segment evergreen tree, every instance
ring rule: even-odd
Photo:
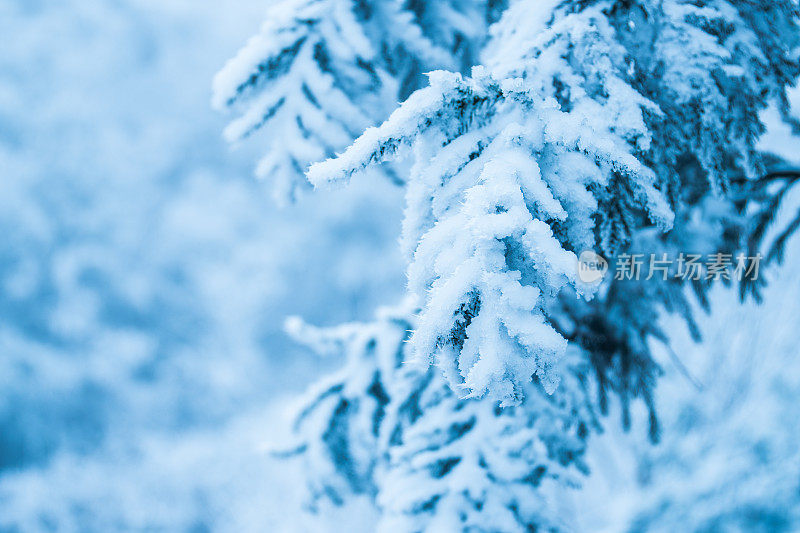
[[[398,156],[404,146],[414,146],[416,163],[409,181],[404,243],[413,254],[409,269],[412,290],[428,299],[413,341],[422,357],[434,357],[452,383],[478,395],[487,391],[512,400],[520,383],[533,373],[543,376],[570,339],[587,348],[597,366],[603,399],[607,385],[617,390],[626,406],[631,392],[642,395],[648,403],[656,371],[648,352],[648,337],[665,338],[654,323],[660,309],[683,312],[691,323],[682,283],[673,278],[644,285],[612,281],[590,305],[575,305],[572,294],[592,292],[574,281],[574,253],[589,247],[610,258],[624,251],[657,254],[689,249],[706,255],[741,250],[740,195],[763,168],[753,144],[763,128],[756,113],[774,98],[785,99],[785,86],[798,74],[798,63],[789,59],[797,39],[797,9],[787,2],[768,11],[785,33],[779,41],[758,22],[758,5],[719,3],[701,9],[689,2],[631,3],[562,2],[547,13],[522,0],[512,5],[494,29],[484,59],[492,76],[479,69],[471,81],[438,73],[428,88],[411,97],[381,128],[369,130],[338,158],[312,167],[308,177],[316,184],[345,180],[363,168]],[[465,231],[479,201],[496,220],[522,213],[521,222],[507,222],[507,227],[477,222],[478,231]],[[528,296],[528,301],[515,300],[485,273],[509,273]],[[495,200],[503,172],[520,181],[510,185],[520,211]],[[526,220],[552,234],[549,242],[514,243],[514,239],[531,239],[535,229],[523,230]],[[522,330],[509,315],[515,304],[530,321]],[[483,265],[471,268],[458,254],[475,253]],[[483,304],[497,326],[486,327],[480,313]],[[693,284],[702,302],[708,284],[702,279]],[[504,309],[490,299],[493,289]],[[490,246],[496,246],[494,257],[487,257]],[[500,340],[487,341],[498,330]],[[534,168],[532,176],[516,176]]]
[[[650,410],[650,436],[659,437],[653,391],[659,370],[650,350],[653,341],[669,342],[658,322],[663,311],[681,313],[695,332],[688,295],[690,287],[704,306],[713,275],[687,281],[673,272],[643,282],[621,279],[585,283],[578,275],[578,254],[587,249],[618,260],[637,254],[675,257],[681,250],[708,255],[746,251],[748,195],[765,164],[754,143],[764,130],[758,113],[775,100],[787,115],[785,89],[800,75],[798,7],[788,0],[771,3],[679,0],[553,1],[515,0],[510,5],[411,3],[391,13],[414,13],[408,21],[425,37],[441,26],[445,34],[424,39],[426,55],[408,45],[375,47],[403,60],[405,71],[387,58],[372,69],[396,81],[395,95],[422,83],[402,83],[438,51],[446,51],[451,70],[431,72],[428,86],[416,91],[378,127],[369,128],[340,156],[312,165],[306,175],[314,186],[345,182],[355,173],[409,156],[413,163],[405,178],[407,203],[401,242],[409,261],[409,289],[419,309],[400,313],[402,318],[301,337],[346,347],[348,368],[316,393],[298,419],[299,451],[311,461],[311,495],[342,503],[349,494],[366,494],[376,502],[384,529],[392,531],[495,531],[556,530],[568,527],[545,501],[542,479],[568,480],[570,470],[582,471],[580,457],[594,422],[591,404],[606,412],[611,395],[619,397],[626,427],[631,398],[641,397]],[[466,31],[460,21],[477,6],[482,22],[498,19],[485,33]],[[452,71],[475,56],[482,63],[469,73]],[[353,101],[371,97],[360,86],[348,93]],[[337,72],[363,64],[343,57]],[[227,94],[247,93],[249,86],[239,85]],[[396,3],[374,3],[394,10]],[[442,17],[439,27],[429,17]]]

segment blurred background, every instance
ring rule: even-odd
[[[211,77],[260,25],[265,0],[80,0],[0,0],[0,485],[0,531],[316,531],[298,519],[300,481],[289,465],[271,459],[264,448],[281,433],[283,405],[338,361],[320,361],[282,334],[284,317],[296,314],[319,326],[369,318],[376,306],[399,302],[406,284],[398,245],[403,192],[382,181],[361,180],[344,190],[316,193],[287,208],[275,208],[267,186],[251,177],[255,146],[231,150],[220,137],[225,119],[209,109]],[[711,508],[776,510],[781,521],[800,489],[799,429],[796,406],[800,398],[798,247],[795,242],[782,268],[768,271],[772,284],[762,306],[737,304],[735,291],[716,290],[713,315],[703,319],[706,342],[694,345],[680,323],[666,319],[675,336],[671,354],[663,351],[665,378],[659,391],[665,437],[659,446],[648,445],[644,429],[624,435],[613,413],[590,459],[593,474],[574,496],[576,528],[598,531],[634,528],[669,508],[675,523],[659,518],[665,530]],[[797,140],[770,115],[771,130],[763,141],[764,148],[797,160]]]
[[[377,182],[311,197],[296,206],[279,210],[273,204],[268,186],[252,178],[253,152],[231,150],[220,136],[224,122],[209,106],[211,78],[259,26],[266,4],[261,0],[80,0],[4,0],[0,2],[0,347],[0,529],[78,531],[218,529],[242,530],[236,520],[262,525],[270,511],[264,491],[283,491],[262,467],[262,445],[279,424],[268,406],[283,395],[299,392],[328,365],[313,358],[281,333],[284,316],[297,313],[320,325],[370,317],[374,306],[399,299],[405,286],[397,242],[403,191]]]

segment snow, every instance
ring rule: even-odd
[[[0,58],[0,226],[0,529],[31,531],[527,531],[795,530],[800,522],[796,410],[800,387],[796,356],[798,242],[791,241],[784,265],[763,265],[765,303],[739,302],[736,288],[699,288],[697,300],[686,287],[657,278],[638,284],[579,281],[576,255],[583,250],[711,254],[735,245],[742,218],[731,189],[762,172],[758,149],[797,161],[783,88],[800,72],[795,4],[673,0],[608,3],[366,0],[205,1],[93,0],[74,6],[44,0],[0,5],[0,29],[11,51]],[[800,192],[791,190],[766,235],[773,240],[796,214]],[[213,81],[212,104],[230,123],[206,109],[211,75],[233,54]],[[248,177],[252,160],[265,184]]]

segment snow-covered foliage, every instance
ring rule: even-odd
[[[418,453],[442,461],[447,487],[463,480],[448,469],[470,464],[431,452],[449,438],[445,429],[501,407],[494,421],[474,425],[497,437],[457,440],[474,454],[515,442],[518,412],[546,412],[535,400],[549,393],[555,402],[571,397],[569,384],[559,385],[561,362],[568,351],[589,368],[601,412],[607,412],[609,391],[620,397],[624,426],[630,425],[630,398],[640,396],[648,407],[651,440],[659,437],[653,390],[660,369],[652,354],[652,341],[670,341],[658,323],[662,311],[679,313],[698,334],[684,286],[692,284],[702,306],[707,304],[708,279],[692,283],[675,276],[647,281],[616,279],[590,284],[579,281],[576,254],[589,249],[611,258],[624,253],[664,254],[687,250],[708,254],[745,250],[742,197],[765,167],[755,142],[764,129],[758,115],[775,99],[786,110],[786,88],[800,74],[798,8],[793,2],[775,2],[762,14],[781,30],[779,39],[762,21],[759,4],[719,2],[539,2],[517,0],[499,18],[471,76],[447,71],[431,72],[429,86],[414,93],[380,126],[368,129],[341,155],[312,165],[306,175],[314,186],[346,182],[354,175],[382,163],[410,157],[402,245],[408,259],[409,291],[421,304],[409,342],[409,361],[422,367],[397,374],[414,391],[414,376],[442,372],[451,392],[422,388],[432,399],[418,403],[417,421],[406,430],[407,439],[389,451],[388,465],[404,465],[378,478],[377,499],[383,518],[403,517],[392,526],[404,531],[425,530],[428,517],[445,530],[513,530],[518,524],[560,529],[544,515],[505,522],[492,511],[475,517],[429,482]],[[429,485],[432,510],[403,488]],[[485,462],[492,479],[506,479],[502,467]],[[478,470],[463,479],[481,486]]]
[[[433,74],[430,86],[411,96],[381,127],[368,130],[340,157],[312,166],[308,174],[311,183],[338,182],[371,165],[399,157],[413,146],[415,166],[410,173],[403,241],[411,257],[409,275],[412,292],[427,299],[412,341],[419,357],[434,360],[453,384],[476,396],[488,392],[510,401],[518,397],[517,388],[534,374],[554,385],[557,381],[547,370],[564,350],[567,341],[547,321],[550,298],[591,292],[575,283],[574,252],[591,248],[609,257],[629,248],[639,232],[655,225],[666,235],[647,239],[650,254],[693,245],[705,235],[692,220],[697,206],[722,226],[722,235],[702,248],[727,251],[739,247],[736,196],[723,193],[755,175],[760,167],[754,143],[763,128],[757,114],[773,97],[785,98],[785,85],[798,74],[798,63],[790,55],[797,40],[797,8],[788,1],[769,11],[787,36],[778,44],[761,24],[749,4],[736,8],[724,2],[701,9],[687,2],[646,3],[563,3],[554,7],[522,1],[515,3],[495,27],[484,58],[488,71],[476,68],[471,79],[444,73]],[[685,309],[679,283],[654,283],[642,300],[654,317],[656,305]],[[602,320],[611,337],[624,337],[630,322]],[[646,336],[639,335],[625,350],[646,354]],[[602,296],[596,306],[608,304]]]
[[[505,407],[489,399],[458,399],[437,371],[431,370],[399,398],[404,402],[397,408],[399,417],[393,435],[398,439],[389,450],[388,464],[382,477],[378,502],[383,512],[382,525],[385,531],[527,531],[533,529],[561,529],[570,521],[557,507],[561,491],[577,484],[577,474],[585,471],[582,458],[590,431],[595,428],[595,420],[589,406],[586,375],[588,369],[580,361],[563,358],[559,367],[563,377],[559,396],[551,396],[539,382],[529,385],[524,400],[514,407]]]
[[[652,145],[644,147],[643,161],[670,187],[664,190],[675,203],[689,195],[679,187],[686,184],[681,167],[698,166],[710,185],[724,190],[743,175],[753,179],[760,170],[754,144],[763,127],[757,115],[774,98],[783,110],[787,109],[786,86],[795,80],[799,69],[795,50],[798,45],[796,3],[787,1],[765,3],[715,1],[698,3],[683,0],[614,2],[562,2],[546,16],[523,0],[515,4],[502,22],[492,29],[493,39],[483,58],[492,69],[503,74],[536,78],[533,83],[569,107],[586,98],[609,97],[611,115],[623,110],[613,105],[614,92],[630,90],[619,86],[619,80],[658,106],[659,112],[645,115]],[[631,125],[639,123],[635,115],[621,118]],[[703,183],[698,181],[691,190],[695,195]],[[617,74],[608,79],[604,72]]]
[[[764,171],[786,170],[797,145],[784,91],[798,74],[797,1],[645,0],[170,0],[12,0],[0,3],[0,296],[0,531],[153,531],[446,531],[800,530],[797,405],[797,252],[790,237],[797,228],[797,177],[754,179]],[[770,283],[742,286],[765,299],[735,310],[736,290],[670,279],[579,281],[575,257],[588,247],[610,259],[625,253],[733,253],[745,246],[787,263],[782,278],[769,266]],[[265,10],[262,29],[216,77],[212,100],[233,117],[226,134],[244,153],[226,155],[219,116],[208,108],[208,81],[248,34],[256,33]],[[351,181],[349,188],[310,195],[281,212],[269,209],[265,188],[286,200],[307,186],[305,171],[328,158],[310,174],[316,184]],[[289,422],[280,417],[284,396],[340,363],[342,368],[312,386]],[[770,102],[772,118],[785,124],[782,153],[763,138],[762,112]],[[394,240],[400,230],[412,302],[372,317],[375,305],[400,299],[404,290],[403,258]],[[250,180],[247,168],[257,153],[269,187]],[[619,413],[629,434],[598,415]],[[286,326],[297,344],[280,329],[286,315],[303,315]],[[715,306],[710,318],[692,311]],[[408,200],[401,230],[402,192]]]
[[[213,104],[219,109],[232,108],[239,116],[228,125],[224,134],[229,141],[239,141],[259,130],[263,131],[267,149],[255,173],[273,182],[276,199],[280,202],[293,199],[298,191],[308,185],[303,175],[309,164],[332,156],[343,149],[367,127],[385,119],[399,101],[423,84],[422,73],[437,68],[455,68],[472,65],[497,11],[496,1],[484,0],[403,3],[399,0],[284,0],[271,5],[262,29],[215,77]]]
[[[589,403],[587,366],[573,355],[560,363],[564,377],[558,396],[549,395],[540,382],[527,383],[525,399],[516,406],[504,408],[493,399],[458,399],[438,371],[401,364],[408,356],[407,338],[414,324],[413,309],[409,302],[400,308],[383,310],[374,322],[319,329],[293,319],[287,325],[293,336],[322,355],[344,355],[347,362],[341,371],[314,386],[298,409],[294,425],[295,441],[288,454],[301,456],[307,473],[308,505],[314,511],[344,505],[362,495],[375,506],[378,531],[525,531],[533,527],[560,528],[566,522],[547,495],[576,484],[575,475],[585,469],[582,459],[587,437],[597,425]]]
[[[535,373],[551,393],[558,381],[550,370],[566,348],[566,340],[547,323],[544,309],[566,284],[589,296],[593,291],[579,282],[575,251],[594,248],[594,237],[587,222],[598,209],[599,198],[608,195],[614,174],[628,178],[632,197],[638,197],[653,219],[668,228],[672,214],[653,185],[654,174],[639,163],[609,126],[603,130],[587,121],[598,115],[579,108],[565,114],[553,101],[542,101],[518,79],[502,85],[478,69],[467,81],[457,74],[433,73],[430,87],[416,93],[380,128],[366,132],[340,159],[313,166],[308,176],[313,181],[344,179],[356,169],[413,144],[417,161],[409,180],[403,242],[413,255],[409,268],[410,289],[419,297],[428,296],[412,341],[417,358],[435,360],[456,388],[463,386],[470,395],[489,393],[511,404],[519,399],[522,387]]]
[[[401,310],[383,310],[378,320],[370,323],[353,323],[330,328],[320,328],[309,325],[296,317],[287,321],[286,330],[293,338],[311,348],[321,356],[345,357],[345,364],[341,370],[314,385],[301,401],[293,426],[295,442],[291,447],[304,458],[306,472],[311,474],[307,479],[309,492],[308,505],[314,510],[327,503],[342,505],[350,495],[374,494],[376,487],[374,478],[376,466],[381,456],[378,450],[384,429],[392,384],[404,357],[404,344],[411,326]]]

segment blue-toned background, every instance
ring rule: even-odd
[[[230,151],[219,135],[225,120],[209,109],[211,76],[257,28],[264,10],[260,0],[80,0],[0,0],[0,531],[60,531],[285,531],[304,530],[295,493],[300,483],[291,465],[273,461],[263,448],[282,433],[282,408],[289,398],[337,361],[318,361],[282,334],[283,318],[295,313],[318,325],[368,318],[376,305],[397,303],[404,291],[403,267],[397,243],[403,192],[383,182],[360,181],[345,190],[317,193],[284,210],[273,206],[267,186],[251,178],[252,146]],[[614,531],[648,506],[675,505],[684,513],[702,512],[696,504],[736,506],[737,498],[783,509],[793,503],[774,496],[796,490],[800,462],[796,408],[799,397],[797,244],[781,270],[772,270],[765,306],[739,306],[733,293],[717,290],[714,315],[705,320],[706,343],[695,346],[677,321],[672,326],[675,346],[693,379],[664,355],[666,377],[658,394],[664,420],[664,443],[652,448],[642,434],[623,435],[612,416],[590,460],[594,474],[574,497],[579,519],[588,529]],[[763,146],[794,158],[797,144],[787,130],[774,125]]]
[[[245,509],[260,501],[256,491],[276,490],[269,473],[260,472],[260,445],[279,423],[266,407],[282,394],[303,389],[322,366],[281,333],[284,316],[297,313],[316,323],[327,324],[368,317],[376,304],[398,299],[405,286],[395,238],[399,229],[402,192],[382,183],[316,195],[292,208],[277,210],[266,186],[251,177],[252,153],[230,150],[220,136],[225,119],[209,109],[212,76],[258,26],[264,12],[264,1],[116,0],[0,0],[0,398],[0,525],[31,531],[48,528],[107,531],[148,526],[182,529],[193,524],[237,528],[234,521],[270,509]]]

